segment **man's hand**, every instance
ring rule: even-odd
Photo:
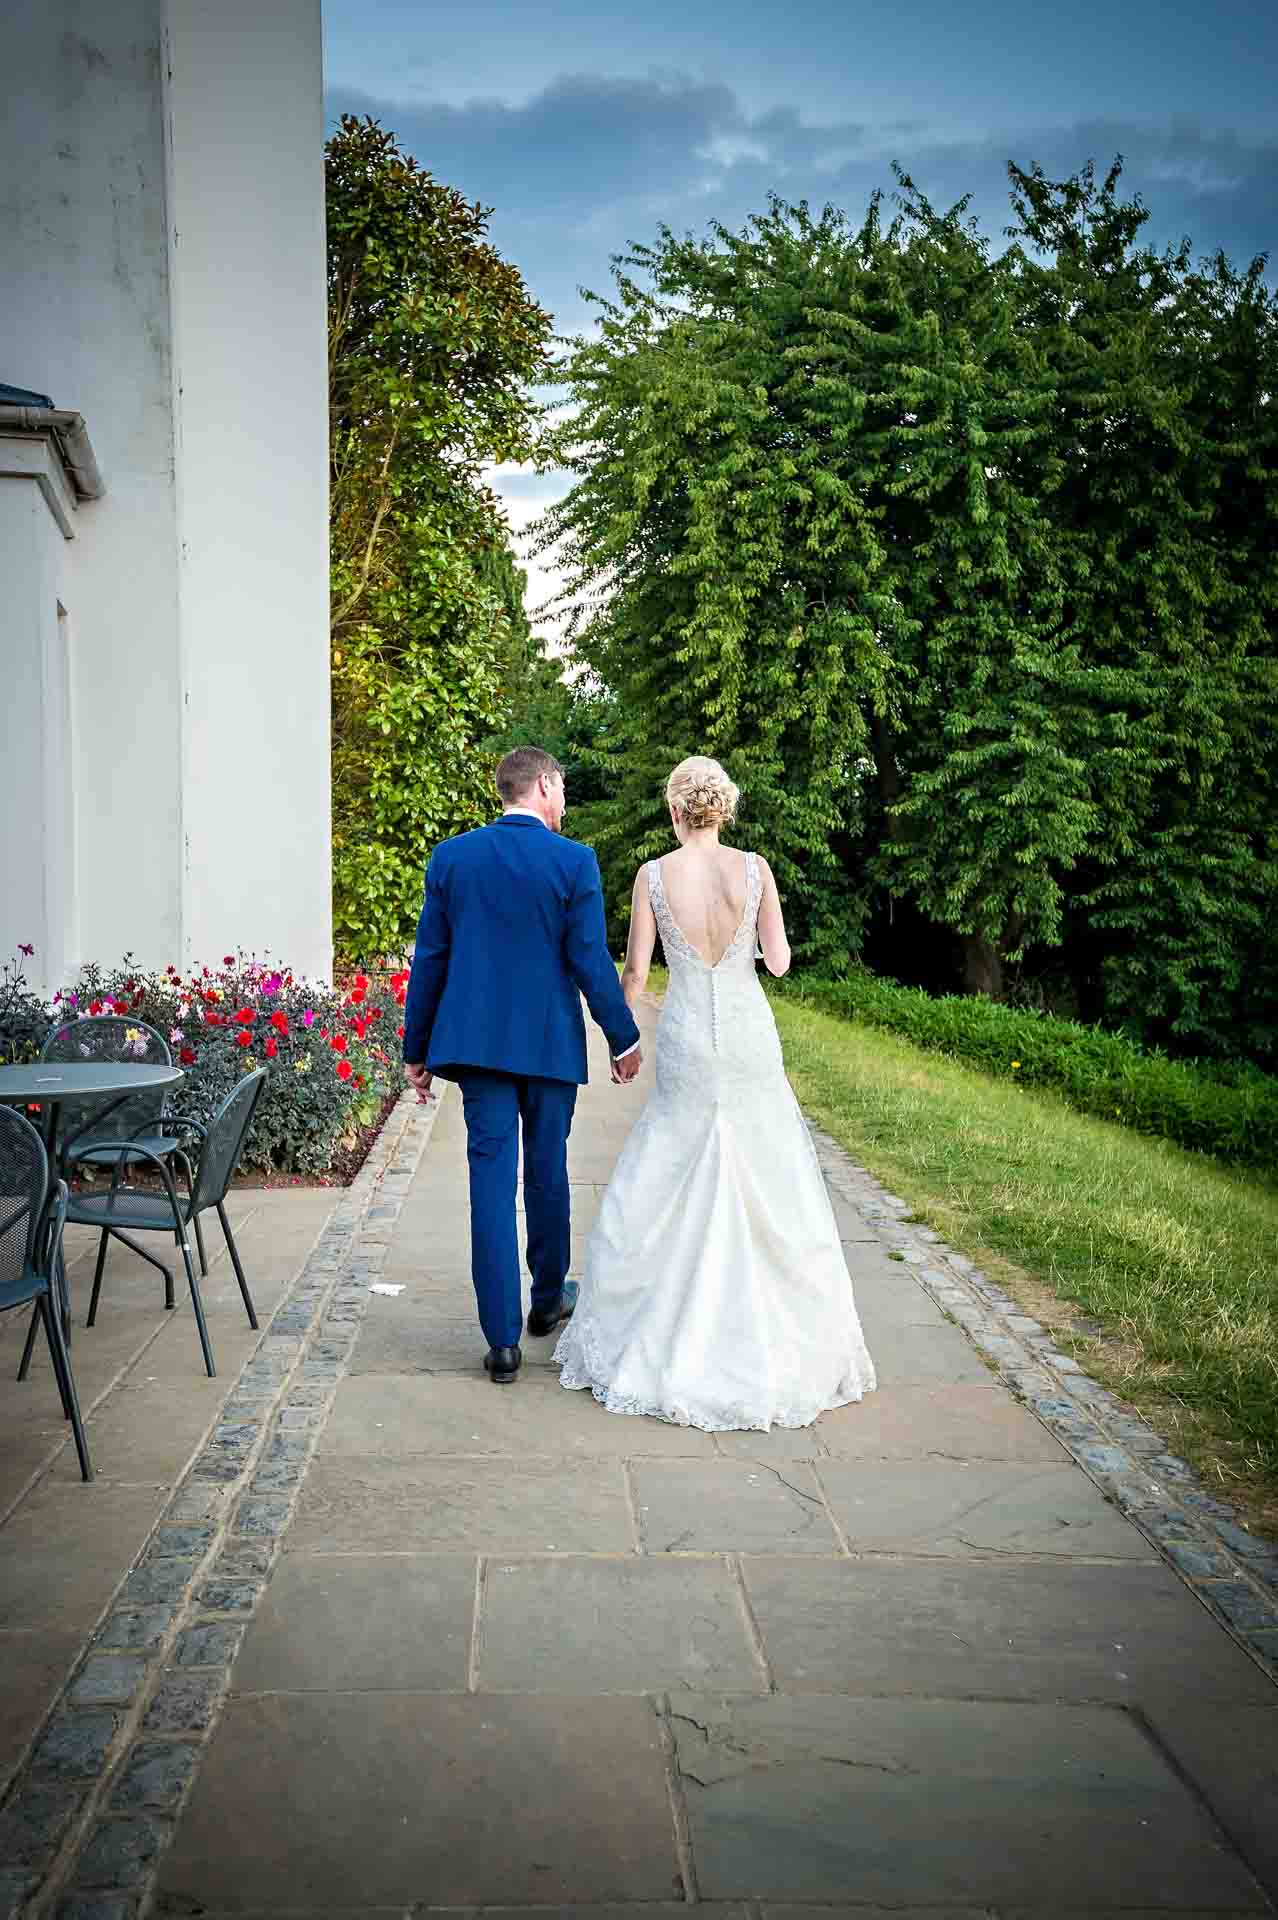
[[[417,1091],[419,1103],[425,1103],[429,1100],[433,1077],[432,1073],[423,1065],[405,1065],[405,1074],[409,1084]]]
[[[640,1047],[636,1047],[620,1059],[614,1058],[611,1063],[611,1076],[614,1083],[621,1085],[628,1084],[636,1077],[642,1064],[642,1051]]]

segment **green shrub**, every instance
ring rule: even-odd
[[[33,1059],[50,1027],[57,1021],[101,1014],[131,1014],[163,1034],[187,1076],[172,1096],[173,1111],[207,1121],[242,1075],[263,1066],[268,1075],[240,1164],[263,1171],[322,1176],[401,1083],[399,1039],[407,974],[355,974],[337,988],[309,981],[243,953],[225,956],[218,967],[196,966],[183,976],[173,965],[157,972],[133,966],[130,956],[113,969],[91,964],[46,1007],[26,990],[19,967],[6,971],[7,994],[0,996],[0,1048],[7,1058]]]
[[[933,996],[859,971],[843,981],[803,978],[781,990],[800,1002],[901,1035],[921,1047],[943,1053],[1023,1085],[1054,1089],[1076,1109],[1232,1162],[1271,1170],[1278,1166],[1278,1080],[1246,1064],[1182,1062],[1141,1046],[1125,1035],[998,1003],[980,996]]]

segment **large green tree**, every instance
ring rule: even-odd
[[[492,802],[487,742],[506,717],[505,671],[523,612],[511,598],[506,532],[495,498],[480,478],[486,463],[529,457],[539,425],[531,388],[545,370],[550,317],[533,302],[518,272],[487,242],[485,210],[433,179],[375,121],[346,116],[326,148],[331,442],[334,918],[338,949],[363,956],[403,950],[415,920],[423,860],[437,840],[484,817]]]
[[[599,827],[602,852],[624,864],[659,844],[661,776],[675,756],[700,748],[726,757],[749,795],[749,831],[775,857],[809,957],[839,963],[858,950],[865,916],[884,898],[904,903],[953,950],[968,987],[1000,993],[1008,962],[1074,938],[1098,953],[1111,1008],[1140,993],[1182,1038],[1204,1033],[1208,1001],[1223,1021],[1272,878],[1273,577],[1273,309],[1261,280],[1141,248],[1142,208],[1119,197],[1117,172],[1056,183],[1013,169],[1014,243],[995,255],[959,206],[942,214],[903,176],[898,217],[885,226],[877,198],[861,224],[776,203],[738,235],[716,228],[700,243],[667,232],[623,261],[595,337],[577,344],[563,371],[576,409],[559,442],[578,482],[546,524],[572,569],[575,645],[617,701],[614,796]],[[1245,794],[1229,741],[1243,737],[1255,779]]]

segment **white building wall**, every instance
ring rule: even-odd
[[[2,39],[8,83],[0,130],[0,378],[83,413],[108,492],[80,507],[64,561],[74,746],[75,817],[65,878],[40,884],[72,890],[50,913],[70,963],[134,954],[143,965],[211,958],[242,944],[318,974],[331,966],[327,617],[327,457],[321,50],[318,0],[94,0],[9,0]],[[42,680],[44,713],[33,715],[30,686],[19,678],[18,562],[25,508],[0,515],[0,675],[0,758],[22,755],[30,728],[66,731],[56,679]],[[5,846],[3,923],[31,920],[34,879],[11,868]],[[37,625],[52,618],[46,580]]]
[[[169,0],[167,41],[173,306],[180,388],[176,412],[181,550],[181,645],[185,691],[185,927],[191,956],[220,955],[242,940],[311,974],[328,973],[331,961],[328,585],[328,452],[321,19],[319,0]]]

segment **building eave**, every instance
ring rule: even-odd
[[[107,490],[82,416],[78,411],[48,407],[0,404],[0,435],[27,434],[55,441],[58,455],[68,475],[78,500],[100,499]]]

